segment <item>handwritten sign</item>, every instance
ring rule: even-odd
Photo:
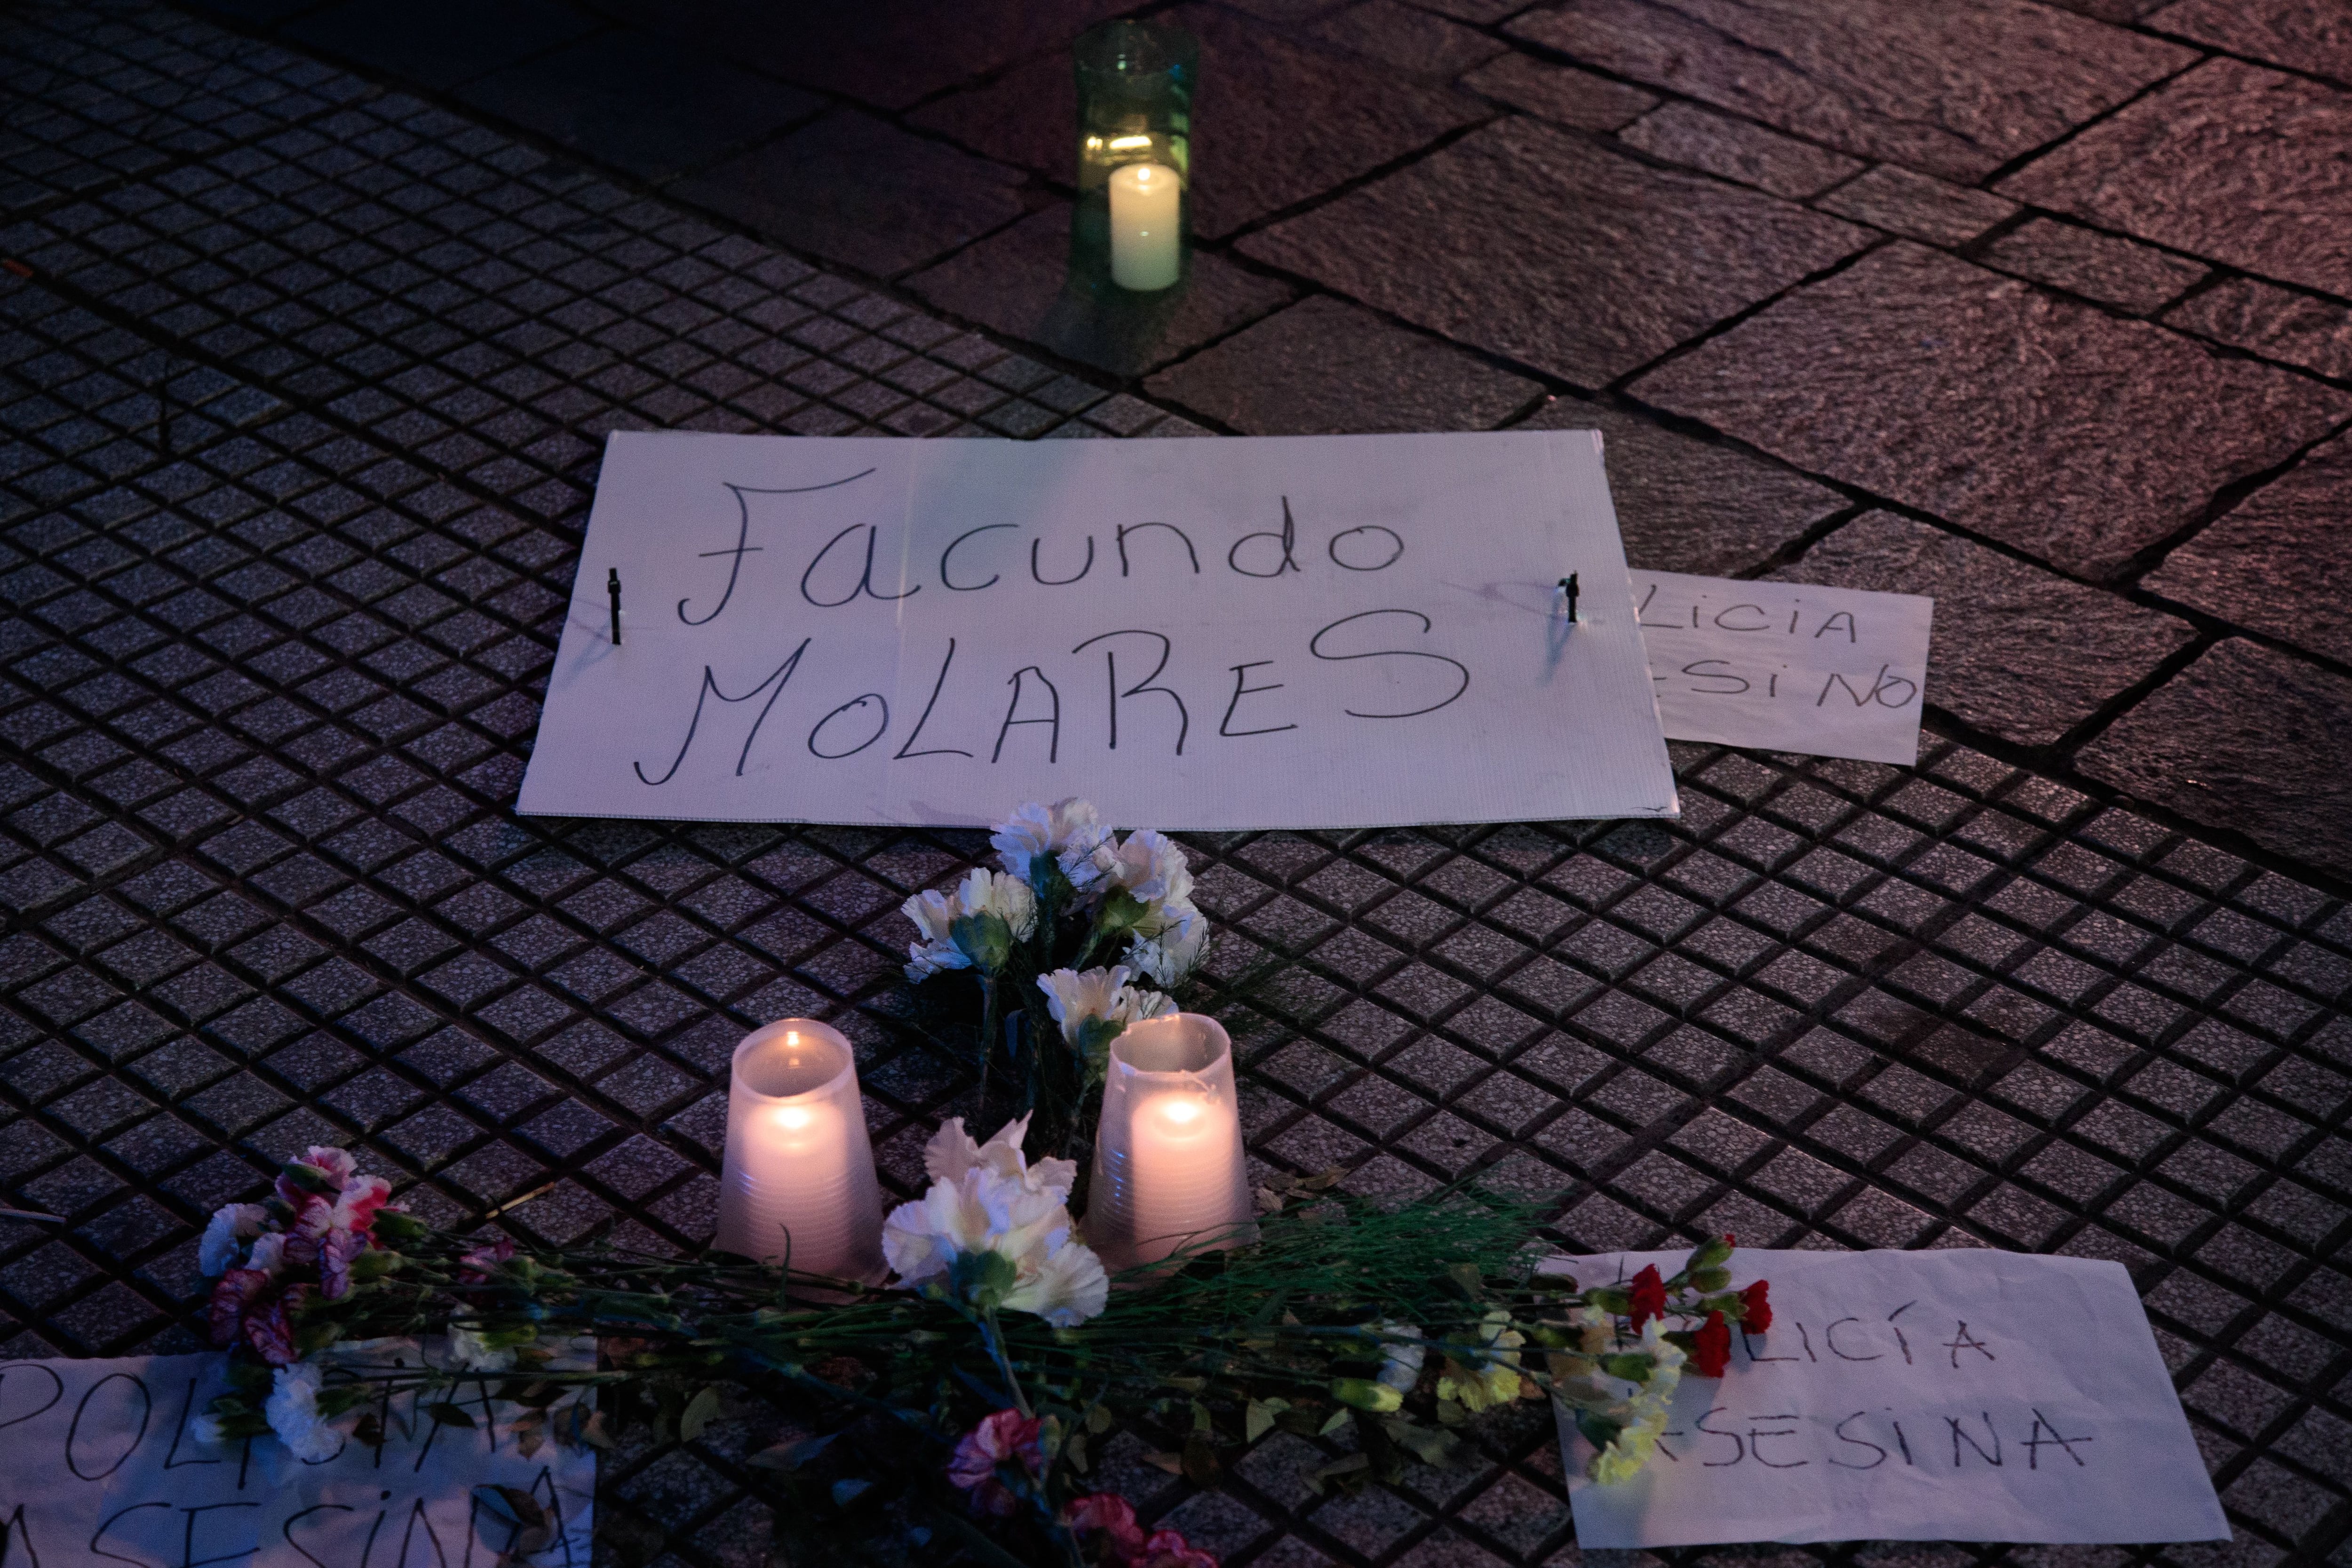
[[[404,1395],[379,1415],[388,1436],[381,1450],[349,1442],[332,1459],[298,1462],[274,1439],[209,1447],[197,1437],[194,1421],[226,1386],[220,1354],[0,1363],[0,1568],[61,1568],[104,1560],[147,1568],[491,1568],[516,1542],[516,1527],[475,1498],[476,1485],[501,1485],[532,1494],[557,1533],[544,1548],[524,1559],[538,1568],[589,1568],[595,1468],[593,1455],[548,1444],[527,1458],[504,1432],[515,1408],[492,1398],[497,1422],[482,1419],[475,1429],[435,1422]]]
[[[1675,739],[1909,765],[1915,763],[1934,601],[1927,597],[1794,584],[1709,578],[1659,572],[1636,572],[1633,583],[1665,735]]]
[[[1601,1487],[1583,1478],[1591,1450],[1566,1422],[1561,1433],[1578,1539],[1587,1548],[1874,1539],[2131,1543],[2230,1539],[2230,1531],[2128,1274],[2116,1262],[1979,1250],[1837,1253],[1741,1250],[1734,1258],[1735,1284],[1769,1278],[1775,1318],[1762,1337],[1734,1336],[1731,1363],[1723,1379],[1684,1378],[1656,1456],[1633,1480]],[[1628,1277],[1647,1262],[1671,1273],[1683,1253],[1559,1259],[1550,1265],[1589,1284]]]
[[[1087,795],[1119,822],[1218,830],[1675,815],[1675,795],[1595,433],[1590,431],[1137,442],[895,441],[622,432],[610,437],[572,605],[520,803],[525,813],[865,824],[984,825],[1021,799]],[[1553,584],[1573,572],[1583,586],[1577,622],[1553,613]],[[624,589],[624,636],[614,645],[606,584],[615,572]]]

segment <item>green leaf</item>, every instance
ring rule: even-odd
[[[1108,1432],[1115,1423],[1115,1415],[1106,1405],[1097,1403],[1087,1410],[1086,1419],[1086,1426],[1088,1431],[1097,1435]]]
[[[1580,1408],[1574,1415],[1579,1432],[1597,1448],[1605,1448],[1616,1440],[1624,1428],[1622,1423],[1591,1411]]]
[[[835,1482],[830,1489],[832,1500],[836,1507],[845,1508],[872,1487],[873,1482],[857,1479],[844,1479]]]
[[[442,1402],[427,1405],[425,1410],[436,1425],[444,1425],[470,1429],[478,1427],[478,1423],[474,1416],[453,1403]]]
[[[1222,1468],[1215,1456],[1212,1442],[1206,1434],[1197,1429],[1188,1436],[1181,1456],[1181,1473],[1196,1486],[1206,1488],[1217,1485]]]
[[[705,1386],[688,1402],[679,1418],[679,1436],[682,1441],[691,1441],[698,1437],[710,1421],[718,1415],[720,1408],[720,1398],[717,1387]]]
[[[1335,1410],[1318,1430],[1318,1436],[1328,1436],[1349,1423],[1353,1413],[1348,1408],[1344,1406]]]
[[[1289,1407],[1288,1401],[1278,1398],[1263,1400],[1253,1398],[1248,1401],[1244,1415],[1245,1441],[1254,1444],[1275,1426],[1276,1417]]]
[[[1013,938],[1010,927],[1003,918],[991,912],[956,917],[950,924],[950,939],[982,973],[992,976],[1002,974],[1012,952]]]
[[[1462,1443],[1452,1433],[1417,1426],[1402,1420],[1388,1423],[1388,1434],[1395,1442],[1412,1452],[1424,1463],[1437,1468],[1451,1464],[1460,1452]]]
[[[1609,1375],[1637,1384],[1647,1384],[1655,1365],[1651,1357],[1643,1353],[1613,1353],[1599,1357],[1601,1368]]]
[[[786,1471],[794,1470],[816,1458],[842,1434],[835,1433],[794,1442],[781,1443],[750,1457],[744,1463],[757,1468]]]
[[[1092,1069],[1107,1064],[1110,1045],[1125,1031],[1125,1024],[1118,1019],[1100,1017],[1083,1019],[1076,1032],[1075,1049]]]
[[[529,1492],[503,1485],[483,1484],[473,1488],[474,1498],[492,1515],[510,1526],[532,1528],[544,1526],[548,1521],[544,1507]]]

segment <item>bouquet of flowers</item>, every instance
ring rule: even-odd
[[[926,1562],[961,1552],[982,1561],[1214,1568],[1214,1559],[1171,1531],[1146,1531],[1124,1498],[1087,1485],[1107,1435],[1122,1426],[1143,1438],[1152,1460],[1203,1484],[1273,1428],[1343,1440],[1344,1451],[1309,1479],[1319,1490],[1396,1479],[1408,1459],[1445,1464],[1488,1414],[1523,1400],[1558,1400],[1597,1447],[1596,1479],[1631,1476],[1647,1459],[1684,1371],[1721,1374],[1733,1323],[1758,1333],[1770,1321],[1766,1286],[1729,1289],[1729,1240],[1706,1242],[1670,1278],[1649,1268],[1626,1285],[1591,1288],[1532,1268],[1529,1210],[1454,1191],[1387,1213],[1335,1194],[1330,1176],[1285,1184],[1252,1246],[1180,1258],[1178,1270],[1108,1278],[1067,1210],[1073,1163],[1024,1155],[1025,1121],[977,1142],[956,1119],[927,1148],[928,1192],[889,1214],[883,1243],[896,1278],[881,1288],[719,1256],[684,1261],[596,1247],[541,1252],[423,1225],[340,1150],[320,1147],[288,1166],[267,1202],[220,1209],[204,1237],[212,1336],[232,1352],[232,1390],[210,1407],[200,1434],[214,1442],[273,1436],[304,1458],[330,1456],[344,1442],[382,1443],[384,1420],[477,1422],[457,1394],[509,1405],[514,1441],[608,1446],[626,1426],[690,1440],[722,1409],[721,1384],[751,1385],[787,1412],[793,1433],[753,1458],[791,1497],[775,1513],[794,1560]],[[425,1361],[370,1353],[383,1340],[445,1335],[443,1352]],[[599,1348],[593,1365],[574,1365],[564,1353],[586,1336]],[[528,1501],[485,1498],[504,1517]]]
[[[1013,1079],[1019,1109],[1033,1115],[1045,1146],[1074,1150],[1082,1141],[1086,1104],[1103,1080],[1110,1042],[1130,1023],[1177,1010],[1171,996],[1206,956],[1208,923],[1191,900],[1192,879],[1182,848],[1162,833],[1144,828],[1119,837],[1100,823],[1094,805],[1076,798],[1019,806],[991,836],[1002,869],[974,868],[949,891],[926,890],[901,906],[918,931],[905,972],[917,985],[977,990],[977,1058],[985,1079],[1000,1059]]]

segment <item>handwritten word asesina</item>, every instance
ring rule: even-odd
[[[1769,1470],[1794,1470],[1819,1464],[1847,1471],[1874,1471],[1885,1467],[1948,1470],[2001,1469],[2019,1460],[2030,1473],[2053,1462],[2088,1468],[2086,1455],[2098,1437],[2088,1421],[2053,1404],[1978,1393],[1968,1375],[2000,1363],[1995,1336],[1954,1315],[1948,1335],[1922,1322],[1924,1303],[1915,1299],[1882,1314],[1846,1313],[1811,1322],[1784,1312],[1776,1318],[1775,1344],[1741,1333],[1736,1361],[1752,1368],[1787,1365],[1786,1377],[1753,1384],[1734,1378],[1724,1385],[1726,1395],[1683,1428],[1667,1430],[1659,1450],[1671,1463],[1694,1460],[1705,1470],[1754,1466]],[[1811,1366],[1872,1363],[1915,1373],[1884,1391],[1898,1403],[1823,1410],[1808,1394],[1803,1371]]]
[[[743,617],[757,617],[772,662],[746,668],[703,662],[698,690],[677,711],[676,745],[632,764],[642,784],[659,788],[677,777],[728,707],[742,706],[751,722],[721,742],[735,777],[751,768],[762,739],[827,763],[875,753],[896,763],[943,758],[1055,763],[1078,744],[1183,757],[1205,741],[1243,742],[1330,723],[1412,720],[1452,707],[1472,686],[1471,666],[1448,653],[1431,611],[1404,602],[1409,584],[1380,596],[1378,577],[1409,555],[1402,531],[1363,521],[1304,528],[1289,496],[1279,497],[1279,525],[1242,530],[1156,520],[1117,521],[1080,531],[1033,530],[1010,521],[980,521],[919,552],[873,521],[835,525],[824,514],[873,469],[814,485],[766,489],[732,484],[732,542],[695,554],[709,565],[707,590],[676,601],[677,626],[696,631],[729,617],[740,648]],[[1284,641],[1262,631],[1178,640],[1183,623],[1137,612],[1175,584],[1238,590],[1313,577],[1364,584],[1375,597]],[[970,631],[955,609],[969,595],[1008,599],[1001,613],[1018,618],[1020,651],[975,668]],[[781,738],[768,723],[786,693],[817,689]],[[1302,686],[1297,673],[1352,667],[1359,679]],[[889,616],[888,668],[870,637],[876,614]],[[796,544],[756,542],[755,525],[772,522]],[[783,574],[746,567],[747,556],[782,556]],[[1092,581],[1097,591],[1064,600],[1059,592]],[[929,679],[901,683],[901,659]],[[983,641],[1001,651],[1009,638],[992,634]],[[1041,647],[1047,627],[1067,629]]]

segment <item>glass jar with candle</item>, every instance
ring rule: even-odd
[[[770,1262],[788,1261],[793,1270],[867,1282],[878,1281],[886,1273],[881,1248],[882,1208],[851,1047],[840,1032],[812,1019],[783,1019],[762,1027],[742,1039],[733,1054],[715,1246],[723,1250]]]
[[[1114,20],[1083,34],[1075,48],[1078,110],[1076,177],[1079,199],[1072,239],[1083,264],[1125,291],[1155,293],[1179,283],[1185,270],[1188,195],[1193,173],[1191,144],[1192,100],[1198,74],[1198,43],[1175,26]]]
[[[1177,1251],[1194,1252],[1245,1244],[1255,1237],[1255,1215],[1245,1174],[1230,1038],[1215,1019],[1180,1013],[1131,1025],[1111,1043],[1083,1230],[1087,1242],[1113,1270],[1162,1261]]]

